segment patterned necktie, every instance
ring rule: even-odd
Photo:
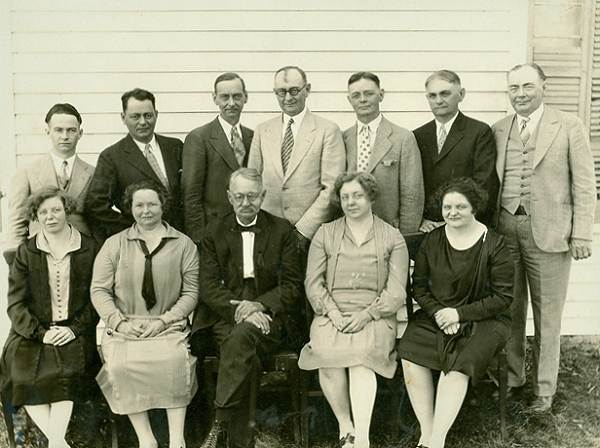
[[[291,126],[294,122],[293,118],[290,118],[287,125],[284,136],[281,148],[281,158],[284,175],[286,173],[289,162],[294,144],[294,139]]]
[[[157,160],[152,151],[151,145],[149,143],[145,145],[144,154],[150,166],[157,176],[160,181],[164,187],[168,189],[168,181],[166,177],[161,170]]]
[[[442,124],[439,131],[438,136],[438,154],[442,149],[447,137],[447,133],[445,129],[445,126]]]
[[[166,243],[168,239],[163,238],[157,247],[150,253],[144,240],[138,240],[145,257],[144,272],[142,286],[142,296],[146,304],[147,311],[153,308],[157,301],[156,296],[153,279],[152,264],[152,259],[157,253]]]
[[[241,167],[243,166],[244,160],[246,154],[246,150],[244,146],[243,142],[235,126],[232,126],[231,131],[230,142],[235,155],[239,165]]]
[[[369,162],[371,154],[371,147],[370,138],[371,138],[369,126],[363,125],[360,132],[360,136],[359,150],[357,164],[357,171],[361,172],[365,172],[368,170]]]
[[[529,139],[531,135],[530,131],[528,127],[528,123],[530,119],[530,117],[524,117],[521,122],[520,135],[523,145],[527,145],[526,144]]]
[[[59,176],[58,177],[59,184],[61,189],[65,191],[67,187],[69,182],[68,170],[67,172],[68,162],[64,159],[61,165],[61,172]]]

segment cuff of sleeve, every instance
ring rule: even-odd
[[[116,331],[120,323],[124,321],[127,321],[126,317],[124,316],[119,312],[117,312],[109,318],[108,318],[106,322],[105,322],[108,327]]]
[[[381,313],[374,307],[370,307],[366,308],[366,310],[368,313],[373,319],[374,320],[379,320],[381,317]]]

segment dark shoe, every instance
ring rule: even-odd
[[[551,409],[553,400],[553,396],[536,396],[531,404],[528,409],[530,412],[539,414],[549,412]]]
[[[208,434],[200,447],[201,448],[217,448],[226,447],[226,426],[221,422],[215,421],[212,426]]]
[[[347,434],[339,439],[339,447],[342,448],[352,448],[354,445],[355,437],[353,434],[347,433]]]

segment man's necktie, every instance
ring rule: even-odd
[[[230,142],[235,155],[239,165],[241,167],[243,166],[244,160],[246,154],[246,150],[244,146],[243,142],[235,126],[232,126],[231,131]]]
[[[286,173],[289,162],[294,144],[294,139],[291,126],[294,122],[293,118],[290,118],[287,125],[284,136],[281,148],[281,158],[284,175]]]
[[[157,301],[153,282],[152,263],[152,259],[157,253],[166,243],[168,239],[163,238],[157,247],[150,254],[144,240],[138,240],[145,257],[144,272],[142,286],[142,296],[146,304],[147,311],[153,308]]]
[[[160,168],[157,160],[152,151],[151,145],[149,143],[145,145],[144,154],[149,164],[153,170],[164,187],[168,189],[169,184],[167,179]]]
[[[244,226],[243,226],[238,223],[236,223],[235,228],[235,230],[241,233],[246,232],[258,233],[260,230],[256,225]]]
[[[529,139],[531,135],[530,131],[528,127],[528,123],[530,119],[530,117],[525,117],[527,118],[522,118],[520,131],[520,135],[523,145],[525,145]]]
[[[440,153],[442,149],[447,137],[447,133],[444,125],[441,125],[438,135],[438,143],[437,141],[438,147],[438,153]]]
[[[61,172],[59,176],[58,177],[59,184],[61,189],[66,190],[67,187],[69,182],[69,178],[67,168],[69,163],[65,160],[64,159],[61,165]]]
[[[370,138],[371,138],[369,126],[364,125],[361,129],[360,133],[360,137],[359,150],[357,164],[357,171],[361,172],[365,172],[368,170],[369,162],[371,154],[371,147]]]

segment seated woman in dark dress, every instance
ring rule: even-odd
[[[479,380],[497,351],[505,344],[510,332],[510,308],[513,286],[513,261],[502,237],[478,221],[475,216],[485,209],[486,194],[471,178],[458,178],[443,186],[437,194],[445,224],[426,235],[416,257],[413,277],[414,297],[421,307],[414,315],[398,345],[398,353],[402,361],[406,387],[422,432],[418,447],[439,448],[444,446],[446,436],[462,405],[470,379],[474,383]],[[441,371],[436,394],[432,378],[431,370]]]
[[[65,440],[65,435],[70,419],[74,402],[84,400],[95,387],[94,377],[100,365],[95,344],[95,328],[99,318],[91,305],[89,289],[95,253],[95,242],[66,223],[66,218],[74,206],[73,200],[55,186],[38,191],[29,199],[28,212],[30,219],[40,221],[41,231],[19,246],[9,274],[8,311],[12,324],[2,356],[1,366],[2,393],[8,395],[15,406],[24,406],[28,414],[48,439],[50,448],[64,448],[69,446]]]

